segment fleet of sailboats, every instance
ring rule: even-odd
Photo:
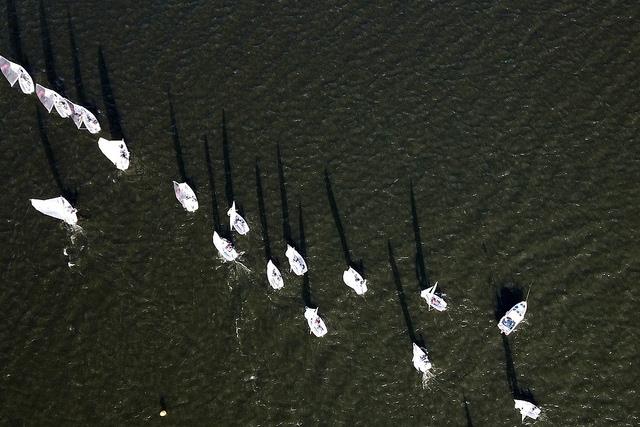
[[[46,110],[50,113],[55,109],[60,118],[71,118],[78,129],[84,128],[93,134],[100,132],[101,127],[94,114],[84,107],[75,104],[53,90],[38,84],[34,85],[32,78],[23,67],[0,56],[0,69],[12,87],[17,83],[24,94],[30,94],[34,92]],[[31,204],[37,211],[71,225],[78,224],[77,211],[62,195],[51,199],[30,199]],[[127,170],[129,166],[130,154],[124,140],[109,140],[99,137],[98,144],[100,151],[121,171]],[[508,335],[523,321],[527,308],[526,299],[511,307],[498,322],[498,327],[503,334]],[[198,200],[192,188],[185,182],[180,183],[173,181],[175,196],[184,209],[190,212],[198,211]],[[235,248],[231,240],[221,237],[215,229],[213,235],[213,244],[224,261],[236,262],[240,255]],[[307,321],[310,333],[318,337],[326,335],[328,331],[325,323],[318,313],[318,308],[305,307],[304,316]],[[343,273],[343,282],[358,295],[364,295],[367,291],[367,282],[357,270],[350,266]],[[309,271],[306,262],[300,253],[292,246],[287,244],[285,255],[289,262],[290,270],[300,277]],[[415,369],[424,374],[433,368],[426,349],[414,342],[412,346],[412,361]],[[246,235],[250,230],[246,221],[237,210],[234,200],[228,211],[230,230],[234,230],[241,235]],[[439,311],[446,311],[447,304],[442,297],[436,294],[437,282],[432,286],[420,292],[420,296],[425,299],[429,307]],[[278,290],[284,288],[284,282],[281,272],[270,258],[266,268],[267,281],[273,289]],[[527,418],[537,419],[541,412],[540,408],[529,401],[514,399],[515,408],[519,410],[523,421]]]

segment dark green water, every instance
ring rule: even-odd
[[[511,396],[529,390],[544,412],[536,426],[638,425],[638,321],[640,156],[637,139],[640,114],[640,6],[634,2],[494,2],[460,1],[373,4],[369,2],[81,2],[35,2],[2,2],[0,54],[14,60],[26,57],[34,80],[49,87],[61,87],[71,100],[96,106],[104,137],[124,135],[132,153],[132,168],[121,174],[98,152],[96,137],[45,111],[34,98],[0,83],[0,179],[5,183],[0,202],[0,307],[0,419],[4,425],[282,425],[513,426],[521,424]],[[292,239],[300,244],[302,220],[309,267],[307,289],[330,330],[321,340],[309,335],[303,315],[303,280],[287,272],[283,291],[275,291],[267,286],[255,170],[258,160],[271,250],[284,268],[283,210],[276,152],[280,144]],[[211,243],[214,215],[203,137],[209,144],[218,215],[224,223],[231,190],[253,230],[236,242],[250,271],[220,262]],[[495,324],[496,292],[505,287],[531,291],[526,322],[504,342]],[[65,226],[32,210],[28,198],[56,197],[62,188],[76,195],[82,230],[73,244]],[[370,291],[360,298],[341,282],[345,256],[333,214],[339,214],[352,259],[362,260]],[[175,147],[176,134],[185,171],[196,189],[201,209],[189,215],[175,201],[171,181],[180,179]],[[431,312],[419,297],[418,267],[423,262],[430,281],[439,281],[451,309],[445,313]],[[411,362],[410,329],[425,339],[436,374],[425,390]],[[222,109],[225,114],[232,189],[223,159]],[[397,292],[400,285],[412,325],[408,328]],[[337,210],[332,210],[324,178],[327,169]],[[159,418],[161,395],[170,415]],[[415,216],[411,212],[410,181],[415,191]],[[79,265],[68,268],[65,247]],[[172,132],[169,88],[177,131]],[[43,116],[41,133],[36,110]]]

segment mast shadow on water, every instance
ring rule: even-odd
[[[44,58],[45,62],[45,67],[47,78],[53,89],[62,96],[65,96],[65,89],[63,79],[56,73],[55,57],[51,40],[45,8],[43,0],[39,0],[40,27],[40,32]]]
[[[55,182],[62,196],[74,206],[77,201],[77,191],[71,190],[65,186],[61,178],[52,148],[48,137],[46,124],[38,107],[36,107],[36,115],[38,128],[41,142],[43,146],[48,163]]]
[[[513,360],[513,355],[510,346],[508,337],[501,334],[503,346],[505,353],[505,364],[507,380],[513,397],[515,399],[524,400],[532,403],[537,406],[537,402],[532,392],[529,388],[524,388],[519,385],[518,377]]]
[[[225,187],[225,193],[229,208],[235,200],[233,186],[232,168],[230,152],[230,147],[226,124],[226,114],[224,108],[222,111],[222,144],[224,165]],[[238,210],[242,216],[244,214],[239,207],[238,209]]]
[[[466,419],[467,421],[467,427],[473,427],[473,424],[468,406],[468,402],[466,398],[467,397],[463,395],[463,401]]]
[[[74,76],[74,82],[78,103],[88,109],[95,115],[98,113],[94,103],[89,101],[87,98],[82,78],[81,67],[79,57],[79,52],[76,41],[71,15],[69,10],[67,7],[67,16],[70,45]]]
[[[10,49],[13,61],[18,63],[25,68],[29,74],[32,74],[32,70],[29,61],[22,48],[22,40],[20,27],[17,14],[16,3],[14,0],[7,0],[7,19],[10,42]]]
[[[176,159],[180,177],[182,182],[186,182],[197,195],[196,186],[192,179],[187,175],[183,156],[183,152],[178,128],[175,115],[171,93],[169,89],[167,92],[168,96],[169,105],[170,121],[172,138],[176,155]]]
[[[265,258],[267,262],[272,259],[271,247],[270,242],[268,231],[268,227],[266,215],[266,211],[264,201],[261,174],[258,161],[256,158],[255,173],[256,171],[256,189],[259,213],[262,231],[262,236],[264,244],[265,254]]]
[[[415,331],[406,301],[405,294],[402,285],[399,272],[392,249],[391,240],[388,240],[388,249],[389,261],[399,301],[403,314],[408,335],[411,342],[415,343],[421,347],[426,346],[422,337],[423,336],[417,337]]]
[[[98,66],[99,70],[102,95],[106,114],[108,119],[110,131],[112,139],[125,139],[128,146],[132,146],[125,136],[122,126],[121,117],[116,102],[111,82],[102,47],[98,46]]]
[[[325,184],[331,210],[340,239],[346,265],[349,267],[353,267],[362,274],[364,274],[363,260],[354,261],[351,256],[342,222],[333,190],[328,170],[325,167]]]
[[[289,215],[288,204],[286,190],[286,183],[284,173],[284,168],[282,160],[280,147],[278,143],[277,148],[277,164],[278,170],[279,184],[281,199],[283,223],[283,237],[286,243],[295,246],[292,237]]]
[[[412,221],[414,232],[416,249],[415,260],[415,266],[416,276],[420,290],[421,291],[427,289],[430,283],[425,264],[419,225],[416,206],[413,185],[410,181],[410,196],[412,217]]]
[[[303,275],[302,282],[302,295],[303,301],[306,307],[313,308],[317,308],[317,304],[316,306],[312,301],[311,294],[309,272],[308,272]],[[302,210],[302,206],[299,202],[299,237],[300,241],[299,250],[300,255],[307,261],[307,245],[304,232],[303,217]]]
[[[217,231],[222,235],[226,235],[220,222],[219,212],[218,207],[217,195],[215,189],[215,184],[212,164],[210,154],[210,150],[207,136],[203,135],[204,146],[205,156],[207,167],[208,177],[212,200],[213,228]]]

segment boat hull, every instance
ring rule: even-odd
[[[498,323],[498,327],[503,334],[508,335],[513,332],[516,328],[522,321],[526,313],[527,307],[527,301],[522,301],[513,306],[500,320]]]
[[[235,202],[233,202],[231,207],[226,214],[230,217],[230,228],[236,230],[240,235],[244,235],[248,233],[250,229],[247,223],[243,217],[238,213],[235,207]]]
[[[216,231],[214,231],[213,238],[213,243],[222,258],[226,261],[235,261],[239,255],[233,246],[231,242],[224,238],[220,237]]]
[[[291,271],[292,271],[297,275],[301,276],[305,274],[308,270],[306,263],[302,256],[292,247],[288,244],[285,254],[289,261]]]
[[[431,370],[432,365],[428,358],[428,354],[426,350],[422,348],[415,343],[413,343],[413,356],[412,361],[415,369],[425,374],[430,368]]]
[[[191,188],[187,183],[178,183],[175,181],[173,181],[175,195],[177,199],[186,211],[192,212],[196,211],[199,207],[197,198],[195,194]]]
[[[428,305],[438,311],[445,311],[447,308],[447,304],[445,300],[439,296],[435,294],[435,290],[437,285],[437,282],[435,285],[422,291],[420,295],[424,298]]]
[[[267,265],[267,275],[268,281],[272,288],[277,290],[283,288],[284,282],[281,274],[279,270],[270,259]]]
[[[306,319],[311,333],[317,337],[321,337],[325,335],[328,331],[324,322],[321,317],[317,313],[318,309],[312,309],[306,306],[304,316]]]
[[[367,290],[367,281],[354,269],[351,266],[349,269],[343,272],[343,280],[346,285],[351,288],[359,295],[363,295]]]
[[[533,419],[537,419],[541,413],[541,409],[532,403],[522,400],[514,399],[514,404],[515,408],[519,410],[521,414],[522,420],[523,421],[528,417]]]

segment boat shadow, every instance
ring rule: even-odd
[[[278,143],[277,148],[277,163],[279,182],[279,186],[281,198],[282,214],[282,218],[283,238],[289,245],[295,246],[292,237],[289,215],[288,203],[287,199],[285,175],[284,174],[284,168],[282,160],[280,147]]]
[[[160,394],[159,397],[159,404],[161,411],[167,411],[166,397],[164,394]]]
[[[510,283],[502,286],[496,293],[495,305],[494,310],[495,320],[498,321],[505,315],[508,310],[518,303],[522,301],[524,296],[522,288],[516,284]]]
[[[170,123],[172,139],[176,155],[176,160],[180,176],[181,182],[186,182],[197,195],[197,188],[192,178],[187,175],[183,155],[182,144],[181,144],[179,131],[176,119],[172,96],[169,89],[167,93],[169,105]]]
[[[468,402],[465,395],[463,395],[463,401],[466,419],[467,421],[467,427],[473,427],[473,424],[468,405]]]
[[[224,108],[222,111],[222,140],[223,158],[224,166],[225,188],[225,195],[227,199],[228,205],[229,208],[235,200],[233,186],[232,168],[230,146],[226,123],[226,114]],[[244,213],[237,207],[239,212],[242,214]]]
[[[46,12],[43,0],[39,0],[39,10],[40,32],[41,39],[45,64],[45,69],[47,78],[53,89],[61,95],[65,97],[65,88],[63,79],[57,74],[55,63],[55,56],[53,50]]]
[[[40,138],[52,175],[61,194],[65,198],[74,206],[77,201],[78,194],[76,190],[72,190],[65,186],[61,178],[56,160],[48,137],[47,126],[39,107],[36,106],[36,115],[39,134]]]
[[[351,257],[351,253],[349,249],[346,236],[335,197],[328,169],[325,167],[324,173],[325,175],[325,184],[330,207],[340,239],[343,253],[347,267],[353,267],[363,275],[364,275],[364,267],[362,259],[356,261]]]
[[[67,17],[69,37],[74,78],[74,84],[78,103],[91,111],[94,115],[98,113],[94,102],[90,102],[87,98],[82,78],[81,66],[79,56],[79,50],[77,46],[73,24],[69,9],[67,7]]]
[[[393,251],[391,240],[388,240],[388,248],[389,262],[391,269],[394,282],[398,296],[399,303],[401,307],[408,335],[411,342],[423,347],[425,346],[423,336],[417,337],[408,307],[400,276]]]
[[[258,160],[257,158],[255,163],[256,183],[256,191],[258,204],[258,208],[262,231],[262,237],[263,241],[265,253],[265,258],[267,262],[272,259],[272,255],[267,222],[266,211],[264,201],[261,173]]]
[[[12,56],[11,60],[20,64],[30,74],[32,74],[32,69],[27,57],[24,53],[22,46],[22,39],[20,25],[19,23],[15,0],[7,0],[7,21],[9,33],[10,45],[10,51]]]
[[[303,204],[299,203],[299,242],[298,251],[305,261],[307,261],[307,244],[304,231],[303,214],[302,205]],[[302,276],[302,298],[305,306],[311,308],[317,308],[317,305],[312,301],[311,293],[309,271]]]
[[[416,249],[415,260],[415,268],[416,276],[420,290],[421,291],[428,288],[430,283],[425,264],[421,238],[414,192],[413,184],[411,180],[410,185],[410,196],[412,219]]]
[[[505,364],[507,380],[509,385],[512,396],[515,399],[524,400],[532,403],[536,406],[538,404],[531,390],[528,388],[521,387],[518,381],[518,377],[513,358],[513,356],[508,337],[501,334],[503,347],[505,352]]]
[[[203,135],[204,148],[208,177],[209,186],[211,194],[212,208],[212,213],[213,229],[217,231],[222,235],[226,235],[220,222],[220,218],[219,213],[217,196],[215,188],[215,183],[212,163],[210,153],[210,149],[207,136]]]
[[[121,116],[117,106],[109,74],[109,72],[104,55],[103,49],[100,45],[98,48],[98,65],[102,95],[111,135],[112,139],[126,139],[122,125]],[[131,146],[131,142],[127,140],[127,145]]]

